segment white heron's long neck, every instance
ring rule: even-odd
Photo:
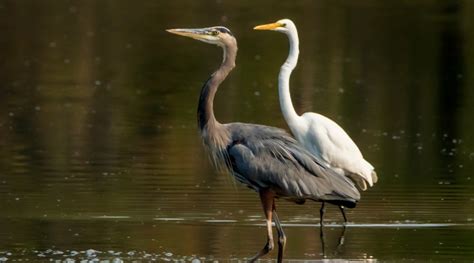
[[[299,54],[299,44],[298,35],[296,29],[289,32],[288,36],[289,40],[289,54],[285,62],[281,67],[279,75],[279,96],[281,109],[284,117],[291,130],[297,125],[297,121],[299,118],[299,116],[296,112],[293,106],[290,93],[290,77],[293,70],[296,67]]]

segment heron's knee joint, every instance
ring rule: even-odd
[[[268,240],[268,241],[265,247],[266,252],[269,252],[273,250],[274,248],[274,244],[273,240]]]
[[[282,235],[283,236],[280,236],[278,241],[280,245],[285,245],[286,243],[286,236]]]

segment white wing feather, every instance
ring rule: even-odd
[[[310,112],[302,115],[299,120],[300,126],[296,129],[291,131],[299,141],[310,151],[316,156],[333,168],[340,168],[350,177],[355,181],[360,188],[364,190],[367,188],[366,183],[371,187],[376,179],[373,166],[364,159],[358,147],[349,136],[337,123],[322,115]]]

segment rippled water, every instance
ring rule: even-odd
[[[54,2],[0,1],[0,26],[4,35],[0,42],[0,261],[67,262],[90,260],[109,262],[188,261],[241,261],[251,256],[264,245],[266,236],[262,212],[256,194],[213,169],[203,149],[196,128],[195,112],[200,86],[221,61],[219,48],[167,34],[164,29],[174,27],[195,27],[221,24],[229,27],[238,38],[239,48],[237,67],[218,93],[215,104],[217,118],[223,122],[239,121],[286,127],[279,110],[276,80],[279,68],[287,53],[287,39],[279,33],[251,31],[252,26],[285,17],[293,18],[300,31],[301,59],[292,79],[292,95],[298,112],[316,111],[332,118],[342,125],[358,144],[365,156],[377,169],[380,179],[376,186],[363,193],[357,208],[347,212],[350,223],[344,229],[339,209],[328,206],[322,238],[319,226],[319,203],[310,203],[300,206],[278,200],[277,207],[288,238],[285,258],[297,261],[445,261],[474,261],[474,123],[470,114],[474,111],[474,39],[471,2],[416,1],[396,4],[371,1],[307,1],[272,3],[271,13],[267,1],[248,3],[217,1],[181,1],[177,3],[158,1],[127,2],[121,1]],[[275,251],[263,260],[276,259]]]

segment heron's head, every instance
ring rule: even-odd
[[[289,19],[281,19],[276,22],[267,24],[259,25],[254,27],[254,30],[269,30],[276,31],[284,33],[287,33],[291,31],[295,31],[296,27],[294,23]]]
[[[169,29],[167,30],[168,32],[179,35],[192,38],[198,40],[208,43],[213,44],[220,46],[224,46],[231,41],[235,41],[234,37],[230,30],[225,27],[221,26],[216,26],[212,27],[202,28],[187,29],[189,28]]]

